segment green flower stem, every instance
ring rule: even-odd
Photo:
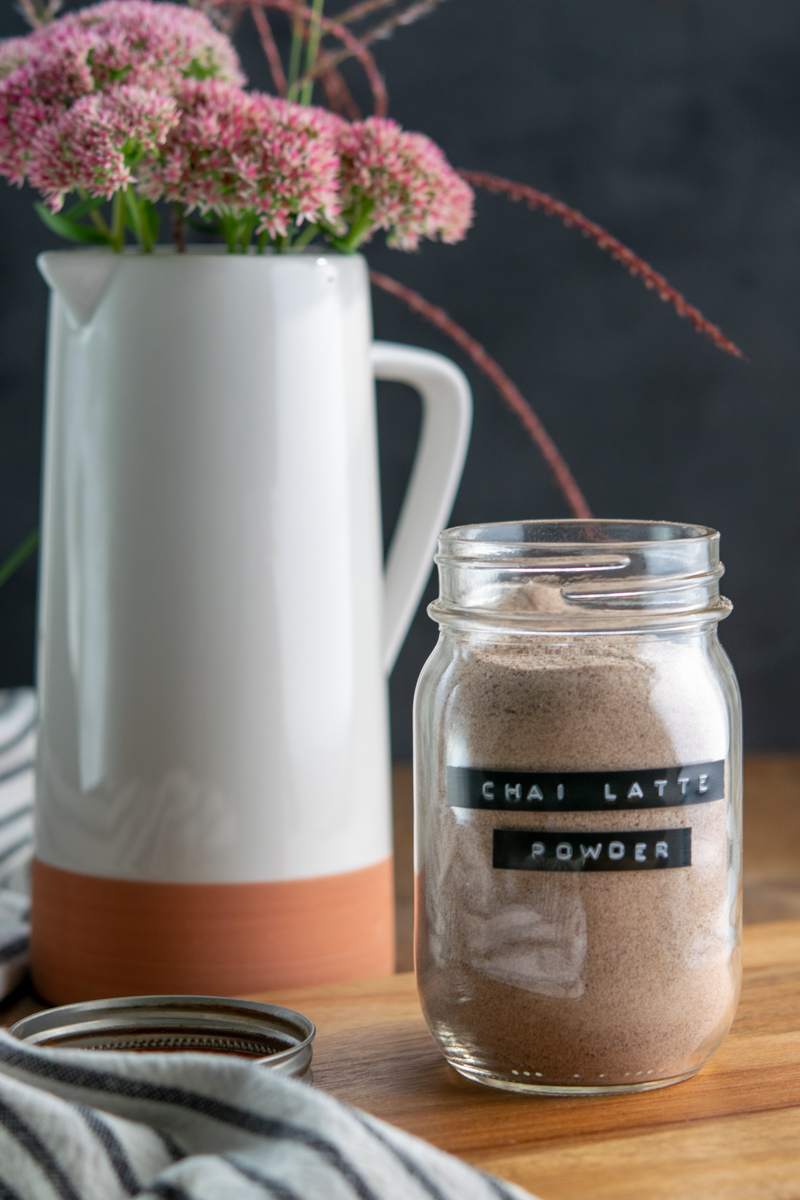
[[[112,218],[109,243],[116,252],[121,252],[124,244],[125,231],[124,227],[125,205],[125,199],[124,190],[115,192],[112,201]]]
[[[133,198],[138,211],[143,234],[142,242],[144,253],[152,253],[157,240],[160,222],[154,206],[147,198],[139,198],[132,192]]]
[[[299,234],[292,244],[291,250],[300,250],[309,244],[317,234],[321,232],[321,226],[317,223],[307,224],[305,229]]]
[[[313,0],[312,7],[312,16],[310,22],[306,55],[305,74],[309,75],[316,67],[321,37],[321,18],[324,7],[324,0]],[[306,105],[311,104],[314,86],[314,78],[309,78],[305,83],[300,94],[300,103]]]
[[[92,222],[98,230],[105,235],[109,235],[109,228],[101,213],[97,210],[93,210],[90,214],[90,218]]]
[[[228,248],[229,253],[235,253],[237,246],[237,227],[238,223],[235,217],[227,215],[221,215],[219,219],[220,230]]]
[[[152,253],[158,234],[159,221],[154,206],[145,198],[138,196],[130,184],[124,191],[126,209],[129,223],[138,242],[141,246],[144,253]]]
[[[372,218],[373,202],[368,200],[362,206],[358,215],[353,222],[348,233],[342,238],[334,236],[330,238],[332,245],[342,253],[354,253],[358,247],[368,235],[373,225]]]
[[[89,214],[92,222],[99,231],[107,235],[109,234],[109,228],[101,213],[97,209],[93,209]],[[89,194],[84,188],[78,188],[78,193],[83,201],[87,201],[90,199]]]
[[[0,586],[22,565],[35,549],[39,541],[39,533],[38,529],[30,534],[5,561],[0,567]]]
[[[149,234],[135,194],[129,185],[124,191],[125,205],[132,228],[137,241],[142,247],[145,253],[152,251],[152,244],[149,240]]]
[[[227,244],[229,253],[244,253],[251,242],[253,234],[258,218],[256,212],[247,212],[237,217],[231,214],[219,216],[220,230]]]
[[[239,240],[243,254],[250,244],[257,222],[257,215],[254,213],[248,213],[241,219],[239,227]]]

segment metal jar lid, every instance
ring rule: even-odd
[[[147,996],[100,1000],[57,1007],[28,1016],[11,1027],[11,1035],[30,1044],[51,1048],[152,1052],[194,1051],[240,1056],[289,1077],[311,1081],[310,1067],[315,1026],[306,1016],[292,1010],[260,1002],[205,996]]]

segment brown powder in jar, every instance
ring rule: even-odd
[[[446,765],[513,771],[614,771],[681,766],[726,758],[730,738],[720,682],[699,638],[602,636],[571,639],[553,637],[462,645],[447,673],[443,727],[433,733],[439,749],[433,795],[417,797],[418,843],[421,849],[417,923],[417,966],[421,996],[429,1024],[449,1059],[469,1072],[517,1084],[583,1087],[627,1086],[683,1077],[697,1068],[726,1033],[738,1000],[735,831],[728,798],[682,807],[606,812],[521,813],[452,808],[446,805]],[[493,829],[606,831],[692,828],[692,865],[688,868],[626,872],[533,872],[492,868]]]

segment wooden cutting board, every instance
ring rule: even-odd
[[[742,1000],[732,1032],[708,1066],[690,1081],[651,1093],[597,1098],[528,1098],[496,1091],[464,1080],[443,1061],[424,1025],[412,975],[295,990],[258,997],[299,1009],[318,1024],[313,1066],[316,1085],[548,1200],[793,1200],[800,1197],[800,921],[782,921],[745,928],[745,974]]]

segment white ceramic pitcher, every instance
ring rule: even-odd
[[[232,994],[388,972],[394,968],[386,671],[391,667],[427,578],[437,533],[446,522],[465,457],[471,417],[470,389],[460,369],[438,354],[372,340],[367,268],[362,257],[310,253],[281,256],[229,255],[213,249],[181,255],[67,251],[42,254],[39,267],[52,289],[48,363],[39,663],[40,719],[32,953],[36,987],[52,1002],[157,991]],[[409,382],[423,398],[422,440],[383,579],[373,377]]]

